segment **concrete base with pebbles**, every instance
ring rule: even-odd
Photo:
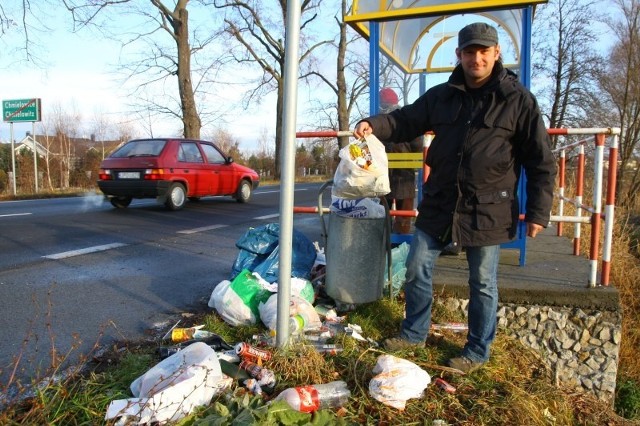
[[[613,403],[615,392],[622,319],[620,312],[612,311],[586,310],[581,308],[514,304],[510,303],[500,303],[498,311],[498,332],[514,337],[524,345],[540,353],[541,357],[554,374],[557,386],[568,387],[577,391],[590,392],[602,400]],[[467,312],[468,300],[447,297],[436,299],[436,304],[442,304],[448,311],[462,313],[466,318]]]
[[[527,346],[537,351],[553,371],[558,385],[591,392],[602,400],[613,401],[614,396],[621,338],[622,311],[615,285],[588,287],[590,272],[589,260],[583,256],[572,255],[573,243],[569,238],[555,236],[555,227],[551,226],[534,239],[527,239],[526,261],[524,266],[519,265],[519,250],[502,249],[498,271],[499,301],[498,319],[499,333],[509,334]],[[434,292],[436,298],[453,310],[466,312],[469,295],[467,261],[464,253],[457,256],[442,256],[438,259],[434,275]]]

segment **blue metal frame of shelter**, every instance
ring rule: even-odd
[[[380,56],[380,23],[376,21],[369,21],[370,81],[370,115],[376,115],[379,110],[379,100],[377,94],[379,90]],[[533,5],[522,8],[522,38],[520,56],[520,78],[523,85],[528,88],[530,87],[531,73],[531,35],[533,15]],[[524,267],[526,260],[526,225],[523,220],[518,222],[516,239],[501,246],[503,248],[519,250],[519,265]],[[521,215],[525,214],[526,198],[526,177],[523,169],[518,186],[518,197]],[[419,82],[420,94],[426,92],[426,80],[425,75],[421,73]],[[394,235],[392,237],[392,242],[410,241],[411,236]],[[422,171],[420,171],[420,178],[418,182],[422,182]],[[418,202],[422,199],[419,193]]]

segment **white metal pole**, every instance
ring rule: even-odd
[[[32,122],[32,135],[33,145],[34,167],[34,173],[35,189],[35,193],[38,193],[38,178],[37,157],[37,149],[35,131],[35,122]]]
[[[16,171],[15,154],[14,137],[14,133],[13,122],[10,122],[10,136],[11,144],[12,166],[12,176],[13,196],[17,195],[16,178]]]
[[[596,147],[594,157],[594,173],[593,196],[593,201],[594,211],[592,215],[592,229],[590,255],[590,268],[589,287],[596,287],[597,283],[597,261],[600,233],[600,227],[602,199],[602,193],[604,153],[604,144],[598,140],[599,133],[596,137]]]
[[[284,81],[283,128],[276,130],[282,132],[281,190],[280,209],[279,262],[279,271],[277,309],[276,343],[279,348],[287,345],[289,336],[289,309],[292,254],[293,214],[293,201],[295,178],[295,156],[297,101],[297,90],[299,66],[300,1],[290,1],[286,1],[287,7],[287,15],[285,35],[285,60]]]

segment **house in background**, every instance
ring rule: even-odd
[[[36,140],[39,138],[32,136],[30,132],[27,132],[25,137],[22,140],[15,144],[14,151],[16,155],[23,153],[26,149],[29,153],[33,154],[34,146],[35,145],[36,152],[39,158],[46,158],[48,154],[50,154],[49,150]]]
[[[96,141],[94,135],[90,138],[80,138],[70,137],[63,134],[51,135],[33,135],[27,131],[24,138],[15,143],[14,150],[17,163],[33,164],[34,150],[38,158],[38,181],[51,188],[86,187],[92,187],[99,170],[99,165],[104,155],[108,155],[122,141]],[[23,185],[28,188],[33,180],[33,167],[22,168],[17,164],[19,185],[21,178],[26,179]]]

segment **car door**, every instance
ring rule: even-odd
[[[178,167],[173,171],[188,183],[188,196],[193,197],[207,196],[209,184],[207,181],[207,172],[204,159],[196,141],[181,141],[178,150]]]
[[[201,147],[205,155],[207,162],[207,167],[210,171],[211,175],[210,182],[211,185],[210,190],[212,195],[226,195],[235,193],[237,188],[237,184],[233,165],[227,162],[223,154],[211,143],[201,143]]]

